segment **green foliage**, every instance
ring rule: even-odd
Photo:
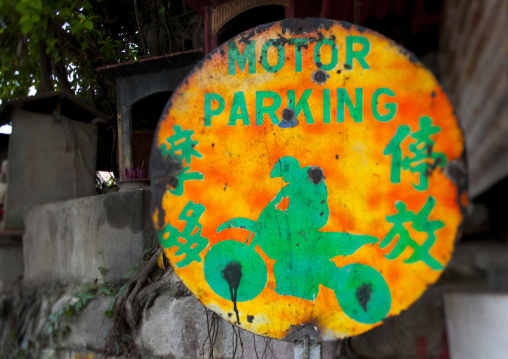
[[[67,322],[69,318],[73,317],[82,311],[90,301],[96,297],[96,290],[88,286],[85,286],[82,291],[73,295],[64,305],[62,309],[52,312],[49,316],[45,326],[44,331],[54,342],[64,338],[69,333],[70,329]]]
[[[187,10],[181,0],[152,0],[138,1],[136,9],[134,0],[0,0],[0,76],[0,100],[4,101],[27,96],[30,89],[34,88],[39,92],[58,90],[68,91],[89,102],[93,107],[113,116],[116,112],[116,90],[114,82],[98,75],[94,70],[99,67],[136,60],[140,56],[177,52],[186,49],[184,41],[197,41],[193,34],[197,33],[192,27],[200,27],[202,22],[196,22],[196,13]]]
[[[100,86],[104,87],[94,72],[95,68],[103,65],[133,60],[137,58],[138,46],[134,41],[136,28],[131,23],[132,19],[126,19],[125,24],[111,24],[107,21],[115,7],[113,0],[100,1],[31,0],[1,0],[0,5],[0,67],[0,97],[3,101],[28,95],[29,88],[33,86],[45,90],[68,90],[83,98],[108,98],[100,93]],[[97,104],[103,107],[108,104]]]
[[[99,267],[98,268],[98,269],[101,275],[104,276],[107,274],[108,270],[108,269],[102,266],[101,266]]]
[[[129,277],[133,274],[137,274],[140,270],[140,269],[139,265],[132,265],[124,275],[124,278],[128,278]]]
[[[116,300],[122,293],[126,287],[127,283],[121,286],[120,287],[117,281],[109,284],[104,284],[99,286],[95,285],[84,285],[80,292],[73,294],[69,300],[64,304],[62,308],[50,314],[44,328],[44,333],[55,342],[66,337],[70,330],[69,320],[79,314],[88,304],[92,300],[99,296],[110,297],[111,300],[106,309],[104,315],[110,319],[114,313],[114,305]]]
[[[40,91],[65,90],[87,101],[95,108],[113,116],[116,112],[116,91],[114,82],[98,75],[94,70],[99,67],[131,61],[145,55],[158,55],[190,49],[185,47],[185,41],[197,42],[194,27],[201,27],[202,21],[196,21],[196,13],[187,9],[180,0],[154,0],[138,1],[136,9],[133,0],[0,0],[0,76],[0,100],[4,101],[27,96],[31,88]]]
[[[98,267],[98,269],[102,277],[105,277],[106,273],[107,275],[108,269],[103,265],[105,265],[104,260],[104,254],[102,249],[98,251],[98,253],[101,257],[102,265]]]
[[[117,184],[117,178],[113,176],[106,182],[106,186],[109,187],[116,186]]]
[[[29,350],[26,345],[22,343],[21,337],[19,333],[15,330],[11,329],[7,339],[7,343],[4,342],[3,344],[8,344],[9,348],[7,352],[7,356],[5,357],[0,353],[0,359],[14,358],[19,359],[29,359],[33,357],[30,355]]]
[[[114,311],[114,307],[115,303],[118,298],[123,292],[127,286],[127,282],[125,284],[118,288],[116,288],[116,286],[108,288],[104,287],[104,292],[100,293],[104,295],[112,297],[112,299],[108,305],[108,306],[105,311],[104,315],[109,318],[113,317]]]
[[[116,353],[122,353],[120,352],[128,353],[129,349],[132,345],[133,340],[130,334],[126,333],[123,333],[116,336],[115,341]]]
[[[150,259],[155,253],[157,250],[157,248],[154,248],[153,247],[145,249],[142,255],[144,261],[146,261]]]

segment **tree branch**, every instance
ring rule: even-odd
[[[171,53],[172,47],[171,32],[169,28],[168,23],[165,21],[160,22],[162,23],[166,32],[168,38],[169,46],[169,53]],[[157,0],[157,2],[160,7],[164,7],[164,6],[161,0]],[[164,43],[163,53],[165,53],[166,48]],[[164,12],[163,17],[166,18],[166,12]]]
[[[138,0],[134,0],[134,4],[135,16],[139,34],[140,41],[142,45],[143,51],[145,55],[148,55],[147,52],[145,41],[143,35],[142,26],[141,28],[141,23],[138,10],[137,1]]]
[[[41,77],[38,88],[37,87],[37,92],[47,92],[53,90],[51,78],[52,71],[51,70],[51,65],[47,55],[46,54],[46,46],[43,41],[39,41],[38,45],[39,61],[41,73]]]
[[[69,93],[74,94],[69,83],[67,76],[67,72],[64,66],[63,67],[61,63],[55,63],[54,59],[52,59],[51,64],[51,66],[53,70],[53,72],[56,76],[61,89],[62,90]]]

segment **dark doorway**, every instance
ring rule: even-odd
[[[167,91],[165,92],[160,92],[144,98],[133,104],[131,109],[132,123],[132,153],[133,169],[143,169],[147,174],[148,170],[151,150],[154,133],[158,122],[165,107],[172,93]]]
[[[275,21],[285,19],[285,10],[284,6],[276,5],[268,5],[266,6],[262,6],[243,12],[228,22],[219,30],[218,37],[218,45],[223,43],[242,32],[262,24],[269,23]]]

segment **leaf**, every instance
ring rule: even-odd
[[[81,5],[83,8],[84,9],[88,10],[92,9],[92,6],[90,2],[88,1],[84,1]]]
[[[60,15],[64,17],[68,17],[72,15],[72,12],[70,8],[64,8],[60,10]]]
[[[27,2],[25,1],[21,1],[16,3],[15,8],[19,13],[23,13],[27,11]]]
[[[119,297],[123,292],[127,286],[128,283],[125,283],[125,284],[121,286],[116,295],[116,297]]]
[[[55,38],[47,38],[45,41],[47,46],[46,49],[46,54],[50,54],[48,53],[54,48],[57,41],[57,39]]]
[[[88,301],[95,298],[95,295],[89,293],[85,293],[82,295],[82,299]]]
[[[98,293],[103,294],[109,296],[113,295],[112,294],[112,293],[109,289],[105,287],[101,287],[100,289],[99,287]]]
[[[57,311],[56,311],[50,314],[48,318],[49,320],[55,322],[53,321],[57,321],[58,318],[63,314],[63,310],[59,310]]]
[[[82,24],[78,22],[74,24],[71,28],[71,32],[73,35],[78,34],[82,27]]]
[[[115,301],[111,301],[108,305],[108,306],[105,311],[104,314],[107,318],[111,318],[113,316],[114,310],[114,305]]]
[[[88,20],[83,23],[83,25],[84,27],[89,30],[93,30],[94,26],[93,22]]]
[[[160,268],[164,270],[166,269],[164,265],[164,254],[162,251],[160,255],[159,255],[157,259],[157,263],[159,267]]]
[[[27,34],[31,31],[33,27],[33,23],[28,19],[30,18],[25,18],[25,16],[24,16],[20,19],[21,31],[22,33],[26,35]]]
[[[42,5],[42,1],[40,0],[28,0],[28,3],[29,1],[32,7],[33,8],[37,10],[41,10],[43,6]]]

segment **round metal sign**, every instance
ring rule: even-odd
[[[274,338],[292,340],[306,333],[319,340],[329,340],[363,333],[409,307],[440,275],[450,259],[466,202],[463,136],[450,103],[431,73],[407,51],[375,32],[346,23],[321,19],[277,21],[242,33],[206,56],[173,94],[160,121],[152,150],[151,170],[154,205],[153,218],[160,241],[178,276],[202,303],[228,321],[254,333]]]

